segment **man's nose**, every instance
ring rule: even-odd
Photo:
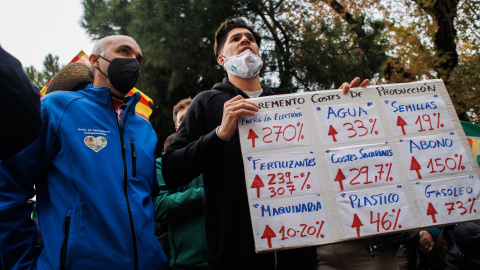
[[[241,42],[244,43],[250,43],[250,41],[248,37],[247,36],[243,36]]]

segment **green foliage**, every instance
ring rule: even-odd
[[[458,13],[455,19],[455,23],[457,30],[458,36],[462,44],[470,44],[472,48],[476,49],[477,54],[480,46],[480,1],[476,0],[460,0],[458,4]]]
[[[84,20],[82,21],[82,25],[93,38],[96,39],[110,35],[117,34],[121,34],[126,35],[126,29],[131,19],[131,14],[129,9],[130,5],[130,1],[126,0],[113,0],[109,1],[97,0],[83,0],[84,12]]]
[[[55,75],[61,68],[58,62],[59,58],[58,56],[53,56],[52,54],[48,54],[45,58],[43,65],[44,67],[42,71],[38,71],[34,66],[25,67],[25,71],[31,82],[35,85],[41,90]]]
[[[480,81],[478,77],[478,69],[475,68],[478,63],[478,54],[480,47],[478,40],[480,36],[480,26],[479,19],[480,1],[472,0],[402,0],[398,1],[383,1],[390,4],[386,9],[385,17],[389,28],[387,32],[389,44],[388,54],[392,57],[388,60],[383,73],[385,82],[391,83],[438,78],[443,79],[450,94],[458,116],[461,120],[478,122],[478,105],[480,101],[480,95],[476,94],[480,86]],[[397,8],[391,3],[397,3]]]
[[[475,123],[480,123],[480,107],[479,103],[480,91],[480,55],[476,55],[460,60],[460,63],[454,71],[450,80],[451,91],[449,91],[450,95],[455,103],[456,110],[459,117],[463,118]]]
[[[305,90],[311,90],[328,89],[339,86],[343,82],[352,80],[354,75],[363,78],[373,78],[380,70],[387,58],[385,51],[385,41],[381,35],[384,25],[382,21],[372,21],[367,19],[362,15],[357,15],[354,20],[359,23],[352,25],[348,24],[340,18],[336,18],[329,24],[312,21],[305,28],[302,34],[303,40],[299,45],[294,58],[294,64],[299,81],[305,86]],[[364,29],[369,29],[368,33]]]

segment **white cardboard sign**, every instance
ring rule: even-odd
[[[282,198],[296,196],[316,194],[320,194],[320,183],[317,181],[311,181],[311,179],[319,179],[317,164],[313,152],[307,153],[284,153],[273,156],[269,155],[263,156],[247,157],[244,163],[248,168],[246,172],[247,189],[249,198],[265,199],[276,198]]]
[[[262,112],[258,112],[255,116],[247,118],[243,118],[239,121],[239,125],[246,126],[261,126],[261,129],[249,129],[247,136],[242,136],[242,150],[245,152],[275,149],[280,149],[287,147],[306,145],[310,145],[310,142],[306,128],[302,110],[299,107],[294,109],[287,109],[283,111]]]
[[[345,95],[339,90],[334,90],[281,95],[251,99],[262,108],[254,116],[240,119],[238,123],[254,237],[257,252],[324,244],[432,226],[437,226],[480,219],[480,194],[479,169],[442,80],[431,80],[413,83],[370,86],[363,88],[355,88]]]
[[[331,149],[326,150],[325,154],[327,166],[329,173],[329,178],[333,186],[333,190],[337,192],[353,190],[357,189],[370,188],[389,185],[400,184],[400,178],[396,168],[392,150],[388,144],[384,143],[382,144],[364,145]]]

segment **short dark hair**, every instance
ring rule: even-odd
[[[232,30],[236,28],[245,28],[250,31],[253,35],[259,48],[261,43],[261,38],[259,34],[249,25],[247,23],[244,19],[240,18],[231,18],[233,19],[228,19],[223,22],[217,30],[215,34],[215,40],[214,49],[216,59],[220,55],[225,43],[228,33]]]
[[[178,102],[173,108],[173,119],[175,127],[177,127],[177,122],[176,124],[177,119],[177,115],[179,111],[186,107],[187,107],[191,104],[192,100],[189,96],[188,98],[183,99]]]
[[[163,149],[163,153],[164,153],[170,144],[171,144],[176,133],[173,133],[171,134],[165,139]]]

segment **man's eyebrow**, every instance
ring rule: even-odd
[[[132,47],[126,44],[121,44],[117,46],[116,50],[125,49],[132,50]]]
[[[118,50],[123,49],[127,49],[131,51],[133,51],[132,47],[129,45],[125,44],[121,44],[115,49]],[[136,58],[141,62],[143,61],[143,55],[141,54],[137,55],[136,54]]]
[[[248,31],[244,32],[239,32],[234,34],[230,36],[230,40],[235,37],[240,36],[244,34],[247,36],[252,37],[254,37],[254,35]]]

